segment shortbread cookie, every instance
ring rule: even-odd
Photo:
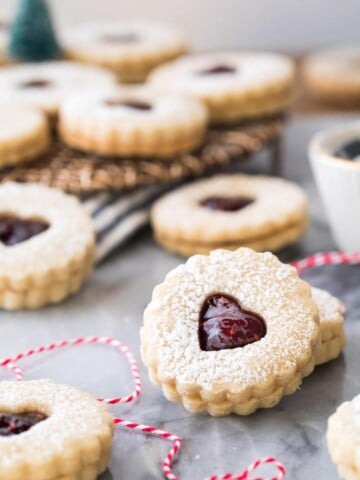
[[[326,291],[316,288],[312,288],[313,299],[318,307],[320,323],[321,337],[316,356],[316,364],[319,365],[330,361],[338,357],[342,351],[346,343],[344,326],[343,307],[341,301]]]
[[[340,478],[344,480],[360,480],[360,394],[350,402],[346,402],[340,405],[334,414],[329,418],[327,435],[327,439],[330,455],[333,461],[337,466]]]
[[[158,68],[150,75],[150,83],[161,90],[193,95],[202,101],[208,106],[212,123],[222,123],[237,122],[247,119],[270,115],[282,112],[288,108],[292,101],[294,90],[294,65],[290,59],[279,54],[246,52],[228,53],[212,53],[186,57]]]
[[[65,194],[60,191],[35,184],[21,184],[7,183],[0,186],[0,308],[12,310],[37,308],[49,303],[59,302],[79,289],[92,270],[95,250],[94,227],[91,219],[76,198]]]
[[[87,393],[82,392],[70,386],[58,384],[48,380],[38,380],[34,381],[10,382],[0,382],[0,480],[95,480],[107,467],[112,449],[113,419],[106,406]]]
[[[13,165],[34,159],[44,152],[48,147],[50,143],[50,137],[48,123],[46,118],[40,111],[19,105],[15,105],[8,103],[0,103],[0,168],[9,165]]]
[[[115,78],[111,73],[105,70],[97,68],[64,61],[56,62],[45,62],[33,64],[28,64],[7,66],[1,69],[0,76],[0,101],[5,100],[20,103],[37,108],[43,111],[52,118],[56,118],[60,102],[70,94],[88,88],[96,87],[97,88],[108,86],[115,83]]]
[[[162,197],[152,208],[151,219],[156,238],[160,244],[171,251],[187,256],[198,253],[207,253],[217,248],[236,249],[243,245],[259,251],[278,250],[297,240],[306,230],[308,222],[308,214],[306,196],[302,189],[291,182],[276,178],[238,174],[236,175],[220,175],[184,186]]]
[[[62,42],[65,54],[68,58],[108,68],[113,71],[121,82],[142,82],[153,68],[165,62],[172,60],[181,55],[187,50],[187,43],[182,33],[173,28],[147,22],[127,20],[123,21],[86,24],[74,27],[62,35]]]
[[[201,144],[205,134],[207,123],[207,110],[201,103],[194,99],[165,94],[157,93],[147,87],[137,86],[131,87],[117,87],[105,89],[95,89],[76,94],[67,98],[61,107],[60,112],[59,132],[63,140],[72,147],[104,155],[159,156],[169,156],[182,152],[190,151]]]
[[[301,280],[293,267],[283,264],[271,253],[257,253],[244,247],[234,252],[222,250],[211,252],[209,256],[195,255],[167,275],[164,282],[154,289],[152,300],[144,314],[144,324],[141,331],[141,346],[142,358],[149,371],[152,382],[162,387],[164,394],[169,400],[182,403],[189,412],[207,412],[215,416],[227,415],[233,412],[242,415],[250,414],[259,408],[269,408],[277,404],[283,396],[295,393],[303,378],[311,373],[315,364],[315,357],[320,335],[317,308],[312,299],[310,286]]]
[[[309,92],[316,100],[330,105],[356,107],[360,107],[360,46],[350,46],[337,48],[316,52],[308,56],[305,60],[303,66],[303,74],[306,86]]]

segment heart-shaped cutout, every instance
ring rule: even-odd
[[[251,198],[245,197],[229,197],[216,196],[212,197],[208,197],[204,199],[200,202],[200,205],[207,208],[211,210],[218,210],[228,212],[234,212],[240,210],[253,203],[255,200]]]
[[[19,88],[26,89],[39,89],[51,87],[52,83],[50,80],[38,78],[35,78],[30,80],[22,82],[23,83],[19,84]]]
[[[0,242],[7,246],[12,246],[23,242],[43,232],[49,228],[49,224],[44,221],[40,220],[31,220],[23,219],[12,216],[0,216]]]
[[[234,298],[228,295],[220,293],[216,293],[208,297],[205,301],[201,309],[199,323],[199,341],[201,350],[206,351],[216,351],[224,349],[231,349],[241,347],[255,342],[266,336],[266,325],[264,319],[255,313],[243,309],[238,301]]]
[[[237,69],[232,66],[224,64],[218,64],[206,69],[202,70],[198,72],[200,75],[213,75],[230,74],[235,73]]]
[[[35,425],[40,422],[48,418],[45,414],[38,412],[27,412],[25,413],[14,414],[6,413],[0,413],[0,436],[7,436],[18,435],[29,430]]]
[[[113,98],[114,99],[109,99],[105,101],[105,104],[110,107],[125,107],[136,110],[145,111],[149,111],[153,108],[151,104],[142,100],[132,99],[134,100],[124,100]]]

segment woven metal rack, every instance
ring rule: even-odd
[[[70,149],[56,138],[51,148],[43,157],[29,164],[0,170],[0,181],[33,182],[40,183],[59,188],[69,192],[78,194],[102,191],[119,191],[132,189],[144,185],[174,182],[188,178],[200,176],[210,171],[214,171],[229,164],[233,161],[241,161],[250,155],[267,147],[271,150],[271,171],[277,174],[281,166],[281,150],[280,146],[285,118],[281,117],[254,122],[250,124],[219,128],[211,128],[208,132],[203,146],[194,153],[175,156],[168,159],[149,158],[151,159],[102,157]]]

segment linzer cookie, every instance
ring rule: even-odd
[[[337,358],[341,353],[346,343],[344,326],[343,307],[339,299],[336,298],[326,291],[316,288],[312,288],[313,299],[317,306],[319,313],[321,337],[316,356],[316,364],[319,365],[326,363]]]
[[[67,98],[61,106],[60,112],[59,131],[64,142],[70,146],[84,151],[95,152],[102,155],[133,156],[159,156],[164,157],[192,150],[202,143],[207,127],[207,110],[201,103],[194,99],[158,93],[147,87],[136,86],[90,90],[78,93]]]
[[[24,185],[20,184],[7,183],[0,186],[0,308],[11,310],[37,308],[49,303],[59,302],[79,289],[92,270],[95,249],[94,228],[92,221],[76,198],[65,194],[60,191],[35,184]]]
[[[238,175],[220,175],[184,186],[166,195],[156,202],[151,213],[151,219],[156,239],[163,246],[169,250],[184,256],[188,256],[198,253],[206,253],[218,248],[235,249],[245,246],[261,251],[269,250],[276,251],[296,241],[306,230],[308,223],[307,199],[301,188],[290,182],[277,178],[242,175]]]
[[[40,111],[7,102],[8,103],[0,103],[0,167],[24,163],[37,157],[46,151],[50,144],[50,137],[48,123],[46,118]]]
[[[185,57],[156,69],[150,76],[150,83],[163,91],[191,95],[203,101],[209,109],[212,123],[235,123],[243,120],[277,114],[287,109],[292,101],[294,90],[294,78],[295,72],[293,62],[288,58],[279,54],[242,52],[235,53],[219,52]]]
[[[0,383],[0,480],[66,480],[95,480],[107,467],[112,450],[113,420],[105,405],[99,402],[93,397],[72,387],[55,383],[48,380],[38,380],[36,381],[4,382]]]
[[[65,54],[68,58],[108,68],[113,71],[121,82],[142,82],[153,68],[165,62],[172,60],[181,55],[187,50],[187,43],[182,33],[173,28],[153,23],[127,20],[129,21],[105,22],[79,25],[64,33],[62,37],[62,42]]]
[[[316,52],[308,56],[305,60],[303,66],[303,74],[306,86],[310,94],[314,99],[326,104],[338,106],[351,107],[360,107],[360,46],[350,46],[348,47],[340,47]]]
[[[295,393],[303,378],[311,373],[314,367],[320,335],[318,312],[312,297],[310,287],[301,280],[293,267],[283,264],[271,253],[257,253],[245,247],[234,252],[217,249],[208,256],[196,255],[169,273],[164,282],[154,289],[152,300],[145,311],[141,337],[142,358],[149,371],[152,382],[162,387],[164,394],[169,400],[182,403],[189,412],[207,412],[215,416],[227,415],[233,412],[242,415],[250,414],[259,408],[269,408],[277,404],[283,396]]]
[[[359,480],[360,476],[360,394],[351,401],[341,404],[333,415],[329,419],[328,423],[327,440],[330,455],[333,461],[337,466],[340,478],[344,480]]]
[[[114,76],[108,71],[101,69],[69,62],[62,61],[60,62],[45,62],[33,64],[28,64],[7,66],[1,69],[0,74],[0,101],[10,101],[38,108],[44,112],[52,118],[56,118],[60,102],[67,96],[72,93],[87,88],[96,87],[98,88],[114,84],[115,80]]]

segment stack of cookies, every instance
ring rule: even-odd
[[[44,112],[53,127],[59,125],[60,138],[70,147],[102,156],[119,157],[158,157],[171,159],[176,155],[194,151],[203,145],[208,124],[237,124],[242,121],[281,113],[290,106],[294,89],[294,65],[288,58],[278,54],[244,52],[192,55],[175,60],[189,49],[183,34],[175,29],[147,22],[123,21],[82,25],[61,33],[60,37],[65,57],[69,60],[31,64],[5,66],[0,71],[0,102],[11,101],[22,107],[32,107]],[[39,146],[22,155],[24,160],[33,159],[45,151]],[[0,166],[22,162],[21,156],[8,155],[13,160],[2,159],[0,146]],[[147,85],[130,87],[115,85],[119,80],[126,83],[148,81]]]
[[[313,289],[301,279],[293,267],[283,264],[272,253],[258,253],[246,248],[241,248],[236,251],[218,250],[211,252],[209,256],[195,255],[167,275],[163,283],[154,288],[152,300],[144,312],[144,324],[141,331],[141,349],[143,361],[148,368],[151,381],[161,387],[166,398],[172,401],[182,403],[187,410],[194,413],[207,412],[215,417],[231,414],[248,415],[260,408],[274,407],[285,395],[295,393],[304,378],[312,372],[315,366],[335,358],[339,355],[345,343],[341,303],[326,292]]]

